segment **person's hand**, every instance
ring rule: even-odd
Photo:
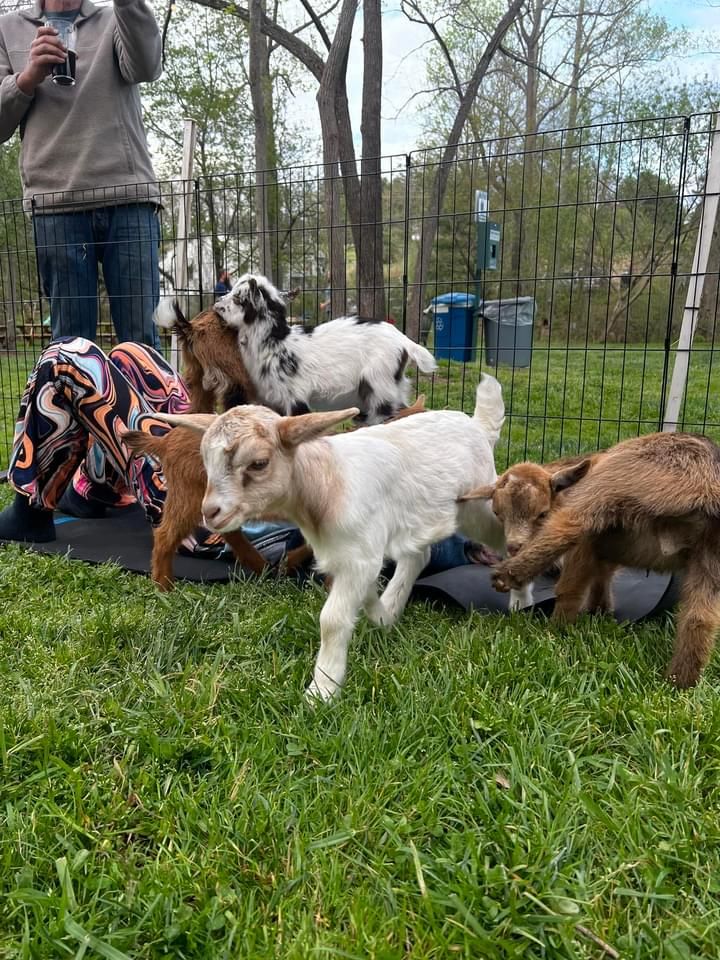
[[[37,87],[42,83],[51,72],[54,65],[65,62],[66,56],[66,51],[55,29],[50,26],[44,25],[39,27],[36,35],[31,45],[28,60],[26,66],[17,76],[16,81],[19,89],[28,95],[32,95]]]

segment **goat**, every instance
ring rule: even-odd
[[[584,476],[601,454],[573,456],[542,465],[530,462],[519,463],[508,469],[498,478],[496,483],[482,487],[465,496],[462,500],[482,499],[490,501],[494,514],[503,525],[507,556],[514,556],[539,533],[551,510],[562,502],[562,493]],[[596,612],[612,610],[611,580],[615,569],[599,565],[588,590],[587,609]],[[547,572],[560,573],[552,618],[557,621],[565,621],[563,569],[567,563],[569,572],[574,568],[573,548],[549,566]]]
[[[520,587],[573,547],[572,563],[566,560],[561,591],[557,584],[563,619],[571,622],[585,605],[590,582],[603,567],[606,575],[618,564],[662,572],[684,571],[674,652],[666,675],[680,689],[696,684],[713,648],[720,621],[720,562],[717,543],[720,536],[720,447],[707,438],[698,435],[657,433],[621,442],[598,456],[582,479],[566,489],[537,534],[520,551],[497,566],[493,579],[494,588],[503,591]]]
[[[493,450],[505,417],[500,383],[486,375],[477,387],[474,417],[452,411],[429,411],[390,424],[325,436],[328,429],[359,413],[357,408],[283,418],[266,407],[240,406],[219,416],[159,414],[162,420],[203,432],[201,451],[208,479],[202,510],[208,527],[222,534],[268,511],[286,516],[298,525],[314,552],[318,568],[332,578],[329,595],[320,615],[321,644],[308,696],[329,700],[339,691],[346,673],[348,643],[361,608],[374,624],[390,626],[403,611],[416,577],[429,561],[430,545],[460,530],[472,539],[503,549],[502,528],[486,502],[457,503],[460,494],[496,479]],[[381,597],[376,584],[386,557],[396,561],[395,570]]]
[[[161,437],[140,431],[126,431],[122,438],[135,454],[152,456],[161,463],[167,486],[166,498],[160,524],[154,529],[151,568],[151,578],[161,590],[171,590],[174,582],[173,557],[179,545],[194,530],[202,515],[202,501],[206,484],[206,475],[200,452],[200,437],[195,433],[172,429]],[[239,529],[222,534],[239,563],[257,575],[270,568],[265,559]],[[288,572],[297,569],[312,558],[312,551],[306,544],[287,552],[282,565]]]
[[[154,531],[151,576],[161,590],[170,590],[173,585],[173,556],[180,543],[192,532],[202,516],[202,499],[207,481],[207,477],[200,453],[200,436],[195,432],[172,430],[160,437],[140,431],[125,431],[123,439],[136,455],[150,455],[161,463],[166,482],[167,492],[161,521]],[[224,538],[232,548],[238,562],[258,575],[267,569],[267,563],[241,531],[227,532]],[[312,550],[305,545],[288,552],[280,568],[290,572],[312,559]],[[397,415],[396,420],[425,411],[424,396],[420,395],[412,406],[406,408]]]
[[[176,333],[181,350],[183,374],[190,395],[192,412],[213,413],[218,405],[224,410],[238,404],[256,401],[256,390],[249,376],[238,348],[236,332],[225,325],[217,312],[211,308],[198,314],[190,322],[186,319],[176,300],[166,298],[160,302],[155,312],[154,321],[160,328]]]
[[[359,407],[356,422],[371,425],[387,420],[408,404],[410,385],[404,374],[409,361],[427,374],[438,367],[431,354],[388,323],[377,320],[343,317],[312,327],[288,324],[284,298],[265,277],[246,274],[213,306],[228,326],[238,330],[238,341],[249,374],[256,387],[259,401],[282,415],[304,414],[312,410],[332,410],[352,405]]]

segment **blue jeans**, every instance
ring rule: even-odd
[[[45,294],[50,300],[53,339],[68,336],[81,336],[95,342],[98,311],[98,265],[102,263],[103,275],[109,298],[112,321],[119,341],[135,341],[159,348],[159,338],[152,317],[159,298],[159,222],[155,206],[149,202],[105,207],[66,213],[36,214],[33,219],[39,271]]]

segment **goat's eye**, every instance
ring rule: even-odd
[[[236,294],[235,293],[232,297],[233,303],[238,306],[240,306],[242,302],[240,296]]]
[[[548,511],[543,511],[538,515],[537,519],[542,522],[546,519],[548,515]]]
[[[248,466],[249,470],[258,472],[263,470],[267,467],[269,463],[269,459],[260,459],[251,462]]]

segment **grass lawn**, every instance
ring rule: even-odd
[[[338,703],[313,709],[302,700],[317,647],[321,589],[266,582],[209,587],[183,585],[167,598],[142,577],[6,547],[0,559],[0,958],[415,958],[698,958],[720,957],[720,656],[694,692],[675,693],[661,679],[672,645],[672,621],[625,628],[590,617],[563,635],[540,618],[461,615],[412,604],[396,628],[386,633],[360,622],[352,646],[348,682]],[[520,450],[592,442],[599,428],[604,443],[647,416],[659,392],[656,366],[640,385],[637,363],[626,353],[623,390],[616,354],[603,368],[568,360],[567,390],[551,368],[548,404],[586,419],[542,424],[523,420],[522,398],[534,415],[544,394],[542,367],[501,373],[515,413],[504,433],[498,463]],[[713,384],[705,421],[719,422],[714,369],[708,361],[696,380]],[[707,391],[697,387],[688,407],[700,419]],[[437,379],[431,405],[444,406],[442,374]],[[464,400],[469,407],[476,374],[468,369]],[[463,391],[452,376],[450,406]]]

